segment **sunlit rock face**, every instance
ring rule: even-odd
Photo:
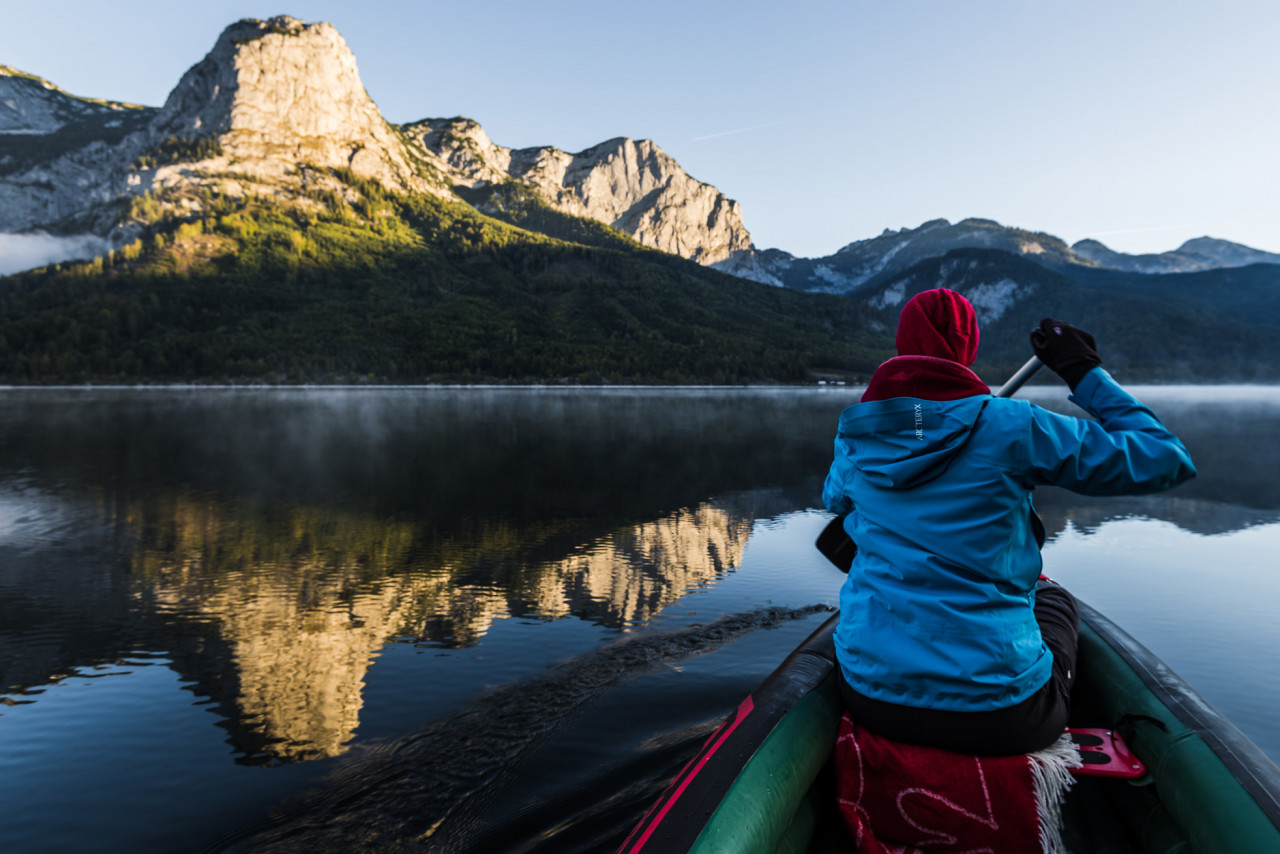
[[[650,140],[612,139],[573,155],[550,146],[515,150],[494,144],[478,123],[466,118],[426,120],[406,126],[406,133],[439,161],[453,183],[472,189],[513,179],[533,188],[546,203],[562,212],[602,222],[636,239],[640,244],[709,265],[752,251],[751,237],[743,224],[740,205],[710,185],[690,177],[675,161]]]
[[[426,180],[422,167],[414,163],[398,131],[384,120],[362,85],[354,57],[337,30],[327,23],[308,24],[283,16],[266,21],[242,20],[225,29],[208,55],[185,73],[161,109],[127,110],[117,122],[128,135],[112,130],[110,115],[91,124],[67,119],[120,110],[120,106],[71,98],[50,85],[37,87],[11,73],[0,77],[9,95],[0,125],[51,134],[47,152],[6,154],[0,138],[0,232],[20,232],[41,228],[86,230],[120,244],[137,236],[122,202],[147,192],[188,192],[190,198],[166,202],[194,215],[200,208],[194,198],[202,188],[237,196],[248,193],[295,199],[313,188],[343,189],[325,170],[345,167],[394,191],[449,194],[439,181]],[[179,157],[154,157],[174,142],[185,149]],[[218,144],[195,148],[200,141]]]
[[[307,24],[283,15],[267,21],[243,20],[225,29],[209,54],[182,77],[149,130],[153,138],[217,136],[228,157],[237,160],[235,167],[268,177],[281,177],[302,164],[324,167],[349,167],[353,172],[400,191],[425,188],[408,161],[403,143],[379,112],[360,80],[354,56],[337,30],[328,23]]]
[[[501,523],[482,526],[479,538],[444,542],[406,522],[356,515],[320,514],[302,507],[277,512],[273,518],[188,495],[127,509],[125,522],[140,544],[131,557],[136,599],[185,624],[212,632],[229,654],[204,666],[233,667],[234,673],[193,674],[200,683],[235,693],[216,699],[237,718],[233,730],[247,733],[246,742],[275,761],[296,761],[340,754],[358,728],[365,677],[383,645],[395,638],[442,647],[475,645],[496,620],[509,618],[556,619],[573,615],[618,627],[642,623],[690,591],[710,584],[740,563],[753,520],[709,503],[608,533],[551,560],[527,560],[520,552],[545,541],[545,531],[513,529]],[[488,576],[478,567],[501,567]]]

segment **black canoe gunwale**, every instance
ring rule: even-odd
[[[723,846],[703,838],[704,831],[716,823],[716,814],[737,780],[796,705],[815,693],[836,697],[833,634],[839,615],[833,615],[792,652],[707,740],[697,755],[685,766],[619,849],[620,854],[721,850]],[[1215,756],[1262,816],[1252,813],[1254,825],[1280,839],[1280,770],[1255,744],[1149,650],[1113,622],[1085,603],[1081,603],[1082,678],[1091,658],[1098,669],[1124,667],[1137,678],[1168,715],[1180,722]],[[761,842],[758,833],[745,848],[752,850],[773,850],[776,846]],[[778,807],[781,811],[794,810],[800,798],[793,793],[789,802]],[[785,829],[790,816],[783,816],[772,824]],[[834,722],[829,743],[834,745]]]

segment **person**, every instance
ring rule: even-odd
[[[1071,399],[1097,421],[1053,413],[1023,400],[996,397],[970,368],[978,352],[979,330],[973,306],[954,290],[938,289],[919,293],[902,308],[896,338],[898,355],[877,368],[861,400],[841,413],[832,464],[823,489],[826,508],[840,515],[857,551],[840,594],[840,619],[834,635],[843,699],[856,722],[884,738],[976,755],[1024,754],[1052,745],[1067,724],[1079,626],[1076,601],[1066,589],[1041,575],[1043,532],[1031,500],[1036,486],[1054,485],[1087,495],[1132,495],[1164,491],[1194,476],[1194,465],[1184,445],[1103,369],[1092,334],[1049,317],[1032,333],[1033,352],[1071,387]]]

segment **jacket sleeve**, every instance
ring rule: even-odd
[[[853,508],[853,503],[846,489],[846,479],[852,467],[852,462],[845,444],[838,437],[835,441],[834,459],[828,473],[823,490],[823,502],[827,509],[839,515],[848,514]]]
[[[1078,384],[1071,399],[1095,417],[1097,422],[1052,413],[1035,406],[1031,411],[1028,475],[1034,483],[1059,486],[1086,495],[1134,495],[1163,491],[1195,476],[1195,467],[1185,446],[1160,422],[1154,414],[1118,385],[1104,369],[1095,368]]]

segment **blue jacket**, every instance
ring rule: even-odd
[[[837,658],[851,687],[865,696],[902,705],[961,711],[993,710],[1016,704],[1037,691],[1050,677],[1052,655],[1042,642],[1033,613],[1035,586],[1043,564],[1031,523],[1031,493],[1037,485],[1056,485],[1086,495],[1129,495],[1164,491],[1196,474],[1184,445],[1100,367],[1081,380],[1071,398],[1098,422],[1052,413],[1025,401],[981,395],[946,401],[898,398],[855,404],[842,413],[823,499],[828,509],[847,516],[844,526],[859,548],[840,596],[841,619],[835,635]]]

